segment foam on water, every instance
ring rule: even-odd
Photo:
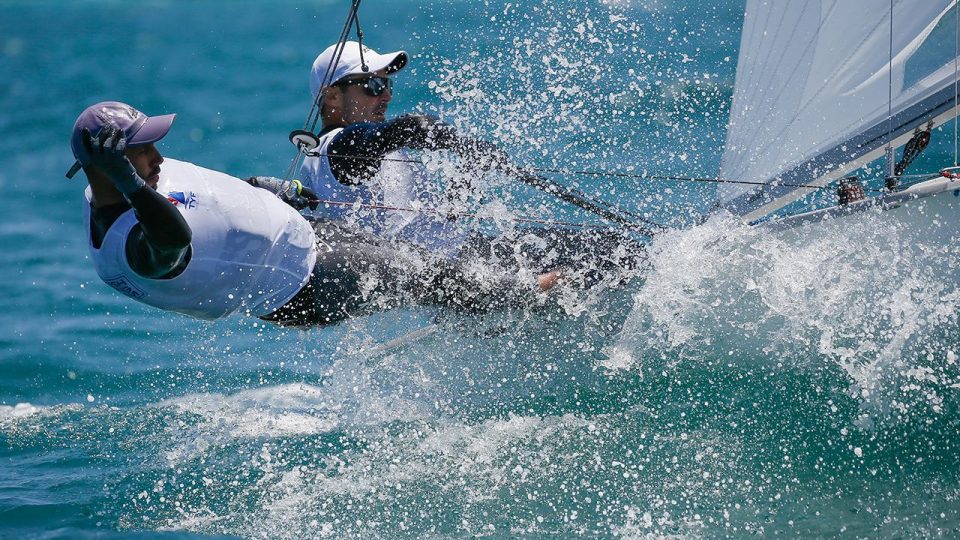
[[[691,486],[710,492],[713,479],[731,473],[726,462],[715,462],[720,455],[731,456],[738,451],[712,433],[660,435],[650,428],[628,436],[621,424],[639,420],[622,414],[604,414],[587,417],[566,413],[558,416],[511,415],[474,424],[431,419],[364,429],[362,436],[349,429],[322,437],[272,438],[265,432],[259,440],[243,443],[224,441],[231,450],[225,452],[214,446],[188,460],[178,460],[140,478],[137,484],[150,487],[120,502],[134,516],[149,516],[152,527],[236,534],[245,537],[298,538],[304,537],[415,537],[424,534],[582,534],[608,525],[621,532],[695,531],[697,516],[673,516],[671,497],[688,497]],[[574,510],[557,507],[557,495],[562,493],[578,502]],[[579,470],[601,472],[599,484],[588,483]],[[622,444],[639,439],[624,456]],[[340,439],[340,447],[335,449],[323,442]],[[343,437],[355,439],[344,449]],[[236,478],[250,476],[237,487]],[[628,498],[631,502],[626,508],[618,506]],[[685,464],[700,463],[695,471]]]
[[[931,226],[901,222],[881,212],[869,212],[858,219],[782,232],[747,227],[732,219],[717,216],[705,225],[661,237],[651,246],[651,271],[634,298],[635,306],[623,329],[623,338],[611,351],[605,366],[618,369],[640,368],[645,361],[667,355],[673,363],[684,359],[717,359],[742,365],[758,363],[790,369],[818,369],[827,364],[838,366],[849,379],[850,390],[871,414],[921,405],[933,413],[942,413],[943,395],[959,381],[954,351],[960,305],[960,271],[956,262],[960,248],[931,233]]]
[[[28,403],[19,403],[14,406],[0,406],[0,422],[5,420],[21,418],[41,412],[42,408],[35,407]]]

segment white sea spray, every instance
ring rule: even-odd
[[[718,217],[699,227],[666,235],[655,242],[651,251],[652,270],[634,297],[634,308],[625,325],[621,342],[611,348],[607,368],[628,369],[653,360],[663,351],[685,350],[686,354],[671,361],[713,358],[742,365],[763,365],[788,369],[816,370],[827,364],[840,369],[849,379],[850,391],[863,405],[865,417],[860,421],[869,426],[869,416],[921,405],[939,412],[943,392],[957,380],[957,370],[949,363],[950,343],[942,341],[942,332],[954,332],[960,297],[955,247],[930,238],[929,229],[898,223],[880,212],[868,212],[856,220],[780,232],[744,226],[733,219]]]

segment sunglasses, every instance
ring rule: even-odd
[[[377,76],[366,78],[348,79],[337,82],[334,86],[340,86],[357,85],[362,86],[366,94],[372,97],[378,97],[388,90],[392,91],[392,80],[386,77]]]

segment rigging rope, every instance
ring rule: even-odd
[[[326,91],[331,83],[336,70],[346,46],[350,30],[355,25],[357,26],[358,40],[360,46],[361,62],[364,67],[366,65],[362,57],[362,32],[359,25],[358,10],[362,0],[352,0],[350,8],[334,50],[333,59],[328,65],[320,82],[318,94],[313,101],[307,120],[304,125],[304,130],[315,131],[317,125],[321,119],[322,106]]]
[[[599,170],[577,170],[541,167],[522,167],[516,172],[529,171],[595,176],[602,176],[650,180],[682,181],[739,184],[763,186],[772,185],[765,182],[728,180],[715,178],[668,175],[653,175],[645,173],[629,173]],[[592,204],[604,206],[612,212],[639,220],[655,229],[666,230],[666,226],[650,220],[632,211],[618,207],[606,201],[589,198],[581,192],[550,182],[551,185],[568,191]],[[392,207],[383,205],[348,203],[337,201],[319,200],[320,203],[343,206],[357,206],[364,208],[410,212],[431,213],[439,215],[453,215],[483,219],[493,219],[469,213],[446,214],[438,210]],[[913,155],[908,161],[900,160],[904,170],[929,142],[930,133],[929,129],[919,131],[907,145],[904,156]],[[544,220],[530,218],[507,218],[511,221],[578,227],[604,227],[604,225]],[[338,154],[334,157],[349,159],[386,161],[405,163],[423,163],[419,159],[381,158]],[[941,171],[923,173],[897,174],[898,179],[914,178],[918,181],[905,183],[903,188],[924,180],[941,175]],[[632,224],[621,217],[608,217],[599,212],[595,212],[611,221],[627,226],[645,235],[652,236],[652,231]],[[783,183],[775,186],[826,190],[830,187],[808,184],[789,184]],[[884,194],[886,190],[867,190],[872,194]],[[546,178],[536,177],[540,181],[549,182]],[[313,153],[312,156],[319,157],[324,154]],[[547,192],[553,194],[548,186]]]
[[[601,170],[578,170],[574,169],[539,167],[521,167],[529,171],[592,176],[602,176],[648,180],[684,181],[708,183],[736,184],[762,186],[803,188],[820,190],[829,189],[825,186],[810,184],[774,183],[756,181],[732,180],[709,177],[702,177],[671,175],[656,175],[644,173],[635,173]],[[421,160],[409,159],[362,156],[338,154],[332,156],[324,154],[312,153],[311,156],[318,157],[332,157],[348,159],[372,161],[386,161],[406,163],[421,163]]]
[[[347,43],[347,39],[351,28],[356,24],[361,63],[363,70],[367,72],[367,67],[363,57],[363,34],[359,23],[358,11],[362,0],[352,0],[351,5],[334,50],[332,61],[328,64],[320,83],[318,92],[313,101],[300,135],[308,134],[315,139],[315,134],[316,127],[322,116],[322,106],[327,89],[332,82],[333,77]],[[303,140],[295,137],[298,132],[292,132],[291,141],[295,144],[297,151],[286,171],[283,179],[285,183],[291,183],[309,149]]]

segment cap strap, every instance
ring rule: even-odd
[[[74,163],[65,175],[67,179],[72,179],[78,171],[82,169],[82,165],[78,159]]]

